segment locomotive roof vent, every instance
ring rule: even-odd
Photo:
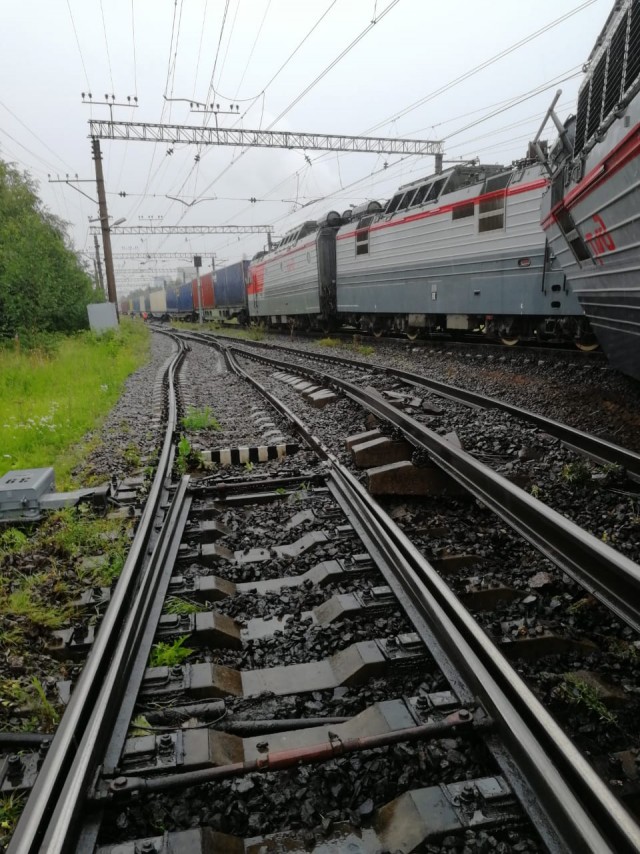
[[[318,223],[318,227],[336,227],[340,226],[342,222],[342,218],[337,211],[331,210],[325,215],[319,218]]]
[[[342,216],[343,222],[347,223],[351,221],[352,217],[353,214],[352,209],[348,209],[344,211],[343,210]]]
[[[382,211],[383,207],[379,201],[372,200],[353,207],[351,214],[352,218],[358,218],[366,214],[374,214]]]

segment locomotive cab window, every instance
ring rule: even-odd
[[[363,255],[369,253],[369,228],[373,219],[373,216],[363,217],[359,222],[356,232],[356,255]]]
[[[388,205],[385,213],[390,214],[395,212],[398,207],[403,196],[403,193],[399,193],[393,196]]]
[[[431,184],[428,195],[426,197],[425,201],[429,202],[436,201],[445,183],[446,177],[435,181]]]
[[[398,206],[397,210],[403,210],[409,207],[410,203],[412,199],[415,194],[415,189],[411,189],[405,193],[399,205]]]
[[[414,207],[422,203],[425,198],[430,185],[426,184],[421,187],[417,190],[415,195],[412,201],[410,206]]]

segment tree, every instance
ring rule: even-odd
[[[71,332],[88,326],[86,306],[90,302],[99,300],[91,281],[73,250],[66,232],[66,224],[47,210],[37,195],[37,185],[27,172],[19,172],[13,165],[0,160],[0,336],[10,336],[24,332]]]

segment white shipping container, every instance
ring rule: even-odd
[[[151,291],[149,294],[150,311],[153,313],[162,313],[166,312],[166,293],[164,289],[158,289],[160,290]]]

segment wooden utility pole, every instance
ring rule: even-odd
[[[93,137],[92,142],[92,152],[95,165],[100,224],[102,235],[107,285],[107,300],[115,305],[117,316],[118,312],[116,286],[110,236],[110,230],[102,164],[101,152],[99,139]]]
[[[99,247],[97,235],[94,235],[95,256],[95,260],[97,271],[99,286],[104,294],[104,285],[101,260],[99,251]]]

